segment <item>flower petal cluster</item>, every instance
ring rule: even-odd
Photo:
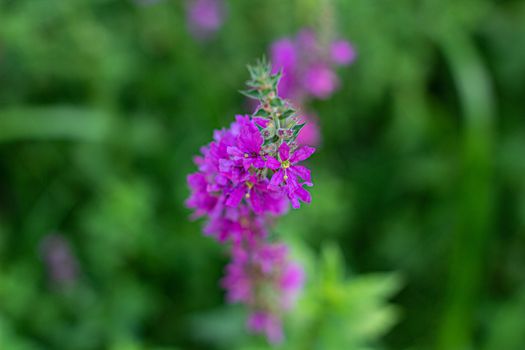
[[[282,314],[291,308],[304,283],[304,274],[302,268],[289,260],[287,247],[283,244],[262,242],[252,237],[249,233],[246,238],[233,244],[232,262],[227,266],[226,275],[222,281],[223,287],[227,289],[227,297],[230,302],[242,302],[248,305],[252,311],[248,320],[248,326],[255,332],[264,333],[271,342],[278,343],[283,339],[282,328]]]
[[[282,71],[282,78],[279,83],[279,94],[293,102],[303,113],[302,122],[307,123],[307,130],[296,140],[300,144],[318,145],[319,141],[319,128],[315,115],[305,112],[308,101],[312,99],[328,99],[341,84],[334,68],[352,64],[356,58],[356,52],[352,44],[345,40],[339,39],[324,44],[317,36],[315,32],[309,29],[304,29],[292,38],[283,38],[274,42],[270,49],[270,54],[274,72]]]
[[[303,273],[301,267],[290,260],[287,247],[283,243],[270,242],[268,232],[276,218],[286,213],[290,206],[300,209],[301,203],[311,203],[311,196],[306,188],[313,186],[310,170],[303,164],[316,150],[310,146],[298,146],[296,141],[305,124],[299,124],[294,109],[276,93],[280,74],[271,74],[271,66],[262,63],[258,66],[249,68],[253,79],[247,83],[251,89],[246,94],[259,100],[259,107],[253,116],[239,114],[229,128],[215,131],[213,141],[201,149],[201,154],[194,159],[199,171],[187,176],[191,194],[186,203],[188,207],[194,210],[193,217],[206,217],[204,233],[216,237],[219,242],[229,244],[231,248],[231,263],[227,266],[222,285],[227,291],[227,297],[230,302],[242,302],[250,308],[250,314],[247,324],[252,331],[265,334],[272,343],[282,340],[282,317],[284,312],[290,308],[303,283]]]
[[[336,66],[350,65],[356,58],[356,52],[353,46],[347,41],[339,39],[326,45],[319,40],[315,32],[309,29],[304,29],[294,38],[283,38],[273,43],[271,47],[271,56],[274,72],[282,70],[283,76],[279,84],[279,94],[285,98],[290,98],[294,103],[301,102],[305,99],[312,98],[326,99],[339,87],[339,80],[334,70]]]
[[[300,207],[300,201],[310,203],[311,197],[305,187],[312,186],[310,171],[304,166],[299,164],[314,152],[313,148],[305,146],[292,150],[287,142],[283,142],[276,153],[269,152],[271,148],[263,148],[263,138],[253,119],[249,116],[237,116],[235,121],[229,128],[215,132],[214,140],[207,146],[201,149],[201,155],[195,158],[199,171],[188,176],[188,183],[192,193],[186,203],[188,207],[194,209],[194,217],[207,216],[209,220],[204,232],[216,236],[221,242],[239,234],[242,220],[253,213],[262,216],[279,216],[285,213],[290,202],[295,209]]]

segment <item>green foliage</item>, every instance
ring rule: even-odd
[[[206,42],[195,40],[187,31],[183,1],[159,1],[146,6],[128,0],[0,0],[0,349],[5,350],[268,349],[267,344],[246,334],[242,309],[225,305],[219,282],[227,255],[208,237],[201,236],[200,223],[190,222],[183,203],[188,193],[184,177],[193,170],[192,157],[217,129],[231,122],[235,113],[249,112],[244,97],[237,92],[247,77],[246,64],[265,54],[271,41],[311,25],[325,38],[340,37],[352,40],[358,51],[357,64],[340,70],[340,90],[330,99],[309,106],[318,113],[323,141],[311,164],[315,181],[312,205],[287,216],[276,229],[291,242],[307,267],[308,283],[297,309],[286,322],[287,340],[282,349],[458,349],[511,350],[524,348],[525,238],[525,122],[525,4],[519,0],[353,0],[271,0],[227,1],[229,16],[217,36]],[[57,232],[69,242],[79,270],[75,283],[53,284],[41,255],[43,238]]]
[[[308,286],[297,308],[296,312],[292,314],[290,324],[290,341],[283,347],[287,349],[353,349],[357,350],[372,349],[378,349],[378,341],[391,327],[397,319],[398,310],[390,304],[386,303],[386,299],[399,289],[400,283],[398,276],[385,274],[372,274],[347,278],[345,274],[344,260],[339,249],[332,245],[325,245],[319,259],[306,265],[314,268],[308,272]]]

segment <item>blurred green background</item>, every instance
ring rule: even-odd
[[[323,142],[311,163],[315,182],[312,205],[292,212],[280,224],[276,232],[287,240],[308,271],[307,288],[296,309],[286,321],[287,340],[281,349],[525,350],[525,1],[513,0],[228,0],[226,21],[214,37],[202,42],[189,34],[183,1],[134,2],[130,0],[0,0],[0,349],[158,350],[179,349],[268,349],[265,341],[246,334],[243,309],[225,304],[219,282],[227,256],[225,248],[201,234],[201,222],[191,222],[184,201],[187,196],[186,175],[195,170],[191,157],[211,138],[212,130],[230,124],[235,114],[249,112],[245,99],[238,93],[248,76],[245,66],[265,54],[271,42],[307,26],[320,29],[329,24],[355,45],[359,56],[355,65],[340,70],[341,88],[331,99],[313,103],[321,123]],[[55,262],[65,271],[50,271],[49,251],[55,251]],[[326,18],[325,6],[333,6],[335,17]]]

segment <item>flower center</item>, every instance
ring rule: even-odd
[[[250,197],[251,196],[249,191],[253,188],[254,184],[252,182],[248,181],[245,182],[247,183],[245,183],[248,189],[248,191],[245,195],[245,198],[249,199]]]
[[[289,160],[286,160],[281,163],[283,169],[288,169],[290,166],[291,165]]]
[[[244,153],[244,157],[247,158],[249,157],[249,154],[248,153]]]

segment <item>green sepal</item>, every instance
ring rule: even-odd
[[[269,144],[276,143],[279,139],[279,138],[276,134],[274,137],[266,140],[265,141],[263,144],[263,146],[265,146]]]
[[[282,76],[282,70],[279,70],[279,72],[275,74],[270,77],[271,84],[274,90],[277,91],[277,87],[280,80]]]
[[[289,108],[282,112],[282,113],[279,118],[282,120],[286,119],[292,116],[296,113],[294,109]]]
[[[239,92],[245,96],[252,99],[257,99],[257,100],[261,99],[261,96],[259,91],[257,90],[240,90]]]
[[[282,107],[284,105],[283,100],[279,98],[276,98],[274,99],[270,102],[270,105],[273,107]]]
[[[301,130],[306,124],[307,123],[301,123],[303,124],[298,124],[292,127],[293,133],[293,137],[296,138]]]
[[[261,108],[260,108],[252,115],[255,117],[259,117],[269,119],[271,119],[270,113],[265,110]]]

